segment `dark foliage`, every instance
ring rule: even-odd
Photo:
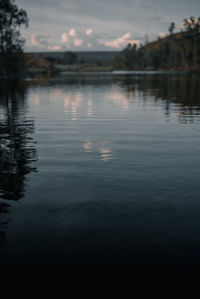
[[[193,70],[200,69],[200,18],[196,18],[191,17],[190,19],[185,19],[183,22],[183,26],[185,30],[181,32],[173,34],[176,25],[172,22],[169,28],[170,35],[162,39],[160,39],[156,42],[147,43],[146,45],[141,45],[139,48],[135,45],[128,45],[121,53],[117,58],[115,62],[115,67],[119,68],[128,69],[191,69]]]
[[[0,3],[0,77],[16,77],[20,74],[22,70],[24,65],[23,52],[23,48],[24,40],[21,38],[19,29],[23,25],[28,26],[28,19],[26,11],[22,9],[19,9],[15,3],[15,0],[1,0]]]
[[[69,52],[65,52],[64,56],[63,61],[64,64],[68,64],[71,65],[76,63],[77,61],[77,55],[74,53],[70,51]]]

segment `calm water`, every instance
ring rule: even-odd
[[[14,87],[1,82],[0,94],[0,266],[20,268],[24,266],[41,268],[52,267],[71,267],[77,269],[97,265],[108,265],[133,269],[179,269],[200,269],[200,104],[200,75],[167,74],[97,75],[92,74],[83,76],[69,76],[37,82],[29,81]]]

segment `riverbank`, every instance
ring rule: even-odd
[[[148,72],[200,72],[200,67],[177,68],[173,67],[169,68],[159,67],[161,68],[156,68],[152,66],[149,66],[145,68],[139,68],[117,67],[113,64],[107,65],[102,65],[90,63],[61,64],[57,64],[48,60],[47,58],[41,57],[38,53],[33,55],[29,55],[26,59],[26,70],[25,75],[29,77],[48,76],[61,74],[65,73],[69,74],[80,73],[92,73],[103,72],[114,73],[119,72],[123,73]]]
[[[167,73],[165,74],[174,73],[200,73],[200,69],[178,69],[174,68],[170,69],[136,69],[132,70],[122,69],[115,69],[112,67],[105,67],[89,65],[83,66],[85,65],[77,65],[72,68],[53,68],[49,70],[44,70],[46,69],[40,68],[28,69],[25,74],[25,77],[33,78],[42,77],[49,77],[54,76],[52,77],[63,75],[74,75],[95,74],[103,74],[122,75],[126,75],[131,74],[129,75],[140,74],[162,74]]]

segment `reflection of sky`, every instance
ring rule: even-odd
[[[66,97],[64,99],[64,112],[67,113],[68,113],[68,111],[70,103],[70,99],[68,95],[66,95]]]
[[[88,103],[87,101],[88,107],[88,116],[91,116],[92,114],[92,106],[93,104],[92,99],[88,99]]]
[[[64,98],[64,111],[68,116],[71,112],[71,119],[73,120],[77,120],[77,117],[78,109],[80,106],[83,99],[82,98],[82,94],[79,92],[78,92],[74,95],[70,94],[72,93],[67,93],[67,94]]]
[[[72,138],[71,142],[67,144],[76,150],[78,155],[85,154],[86,158],[107,161],[115,161],[117,153],[116,145],[122,143],[121,139],[125,138],[129,135],[140,136],[143,126],[150,127],[156,122],[159,126],[163,121],[163,114],[168,116],[164,120],[182,123],[192,123],[192,121],[199,122],[198,111],[191,111],[191,107],[185,106],[179,103],[168,101],[160,95],[154,94],[159,89],[153,88],[143,91],[139,85],[134,83],[129,86],[116,84],[104,85],[93,84],[77,85],[72,84],[60,85],[53,87],[49,87],[45,90],[36,88],[31,98],[33,108],[40,113],[44,113],[43,121],[55,121],[54,128],[55,132],[50,132],[50,138],[59,139],[58,134],[64,133],[63,138]],[[129,143],[134,143],[130,137]],[[133,125],[137,122],[138,126]]]
[[[94,140],[94,142],[86,140],[83,144],[83,149],[84,149],[86,153],[90,153],[92,150],[92,153],[96,155],[96,157],[97,157],[104,161],[107,161],[112,159],[112,152],[110,148],[108,148],[104,147],[104,142],[100,142],[102,143],[96,142],[96,145]]]
[[[40,96],[36,94],[34,98],[33,99],[34,104],[38,105],[40,102]]]
[[[106,148],[103,148],[101,149],[100,150],[101,159],[104,161],[106,161],[112,159],[112,153],[110,149]]]
[[[88,152],[92,149],[92,142],[88,141],[86,141],[83,145],[83,147],[87,153]]]
[[[116,87],[114,87],[110,95],[110,98],[113,102],[114,103],[118,105],[123,107],[123,109],[128,110],[129,104],[129,100],[128,102],[127,96],[120,92],[120,90]]]

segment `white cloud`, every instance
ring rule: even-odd
[[[89,36],[90,35],[93,33],[93,29],[89,28],[91,29],[87,29],[85,34]]]
[[[76,29],[70,29],[69,34],[65,33],[64,32],[61,36],[61,41],[65,48],[72,49],[75,47],[79,47],[84,43],[84,39],[85,35],[83,34],[77,33]]]
[[[194,24],[191,19],[187,18],[189,19],[186,19],[183,21],[182,22],[178,27],[180,29],[186,29],[185,24],[186,26],[186,23],[192,27],[190,28],[194,28],[197,23],[198,25],[198,18],[194,18]]]
[[[36,35],[31,35],[28,39],[28,43],[32,46],[38,46],[38,43]]]
[[[72,28],[71,30],[70,28],[69,35],[73,37],[76,36],[77,36],[77,34],[76,29]]]
[[[122,38],[122,39],[127,40],[125,39],[130,39],[131,38],[131,34],[129,33],[127,33],[123,35]]]
[[[76,38],[74,41],[74,45],[77,47],[79,47],[83,44],[83,40],[81,39]]]
[[[27,38],[27,44],[29,49],[31,50],[44,51],[48,50],[53,51],[60,51],[62,48],[60,44],[59,46],[60,41],[58,41],[49,36],[37,35],[32,35]]]
[[[124,34],[123,36],[111,41],[108,41],[104,42],[104,45],[107,47],[118,49],[119,49],[126,46],[128,43],[133,44],[139,45],[140,43],[140,41],[139,40],[135,40],[131,39],[131,34],[129,33]]]
[[[28,48],[30,52],[32,50],[37,51],[64,51],[69,50],[73,51],[77,49],[85,50],[89,49],[90,50],[103,50],[116,49],[120,50],[127,46],[128,43],[138,45],[142,42],[138,40],[134,40],[129,32],[115,39],[106,40],[102,40],[98,33],[97,35],[92,28],[85,29],[78,31],[74,28],[70,28],[69,33],[64,32],[59,36],[54,38],[50,36],[46,35],[47,36],[41,35],[33,35],[29,36],[28,41]]]
[[[48,47],[48,50],[53,51],[60,51],[61,50],[61,46],[55,45],[48,45],[47,49]]]
[[[67,33],[63,33],[61,37],[62,44],[63,43],[67,43],[69,41],[69,37],[68,37]]]
[[[163,38],[167,36],[167,34],[163,32],[160,32],[158,35],[158,37]]]

